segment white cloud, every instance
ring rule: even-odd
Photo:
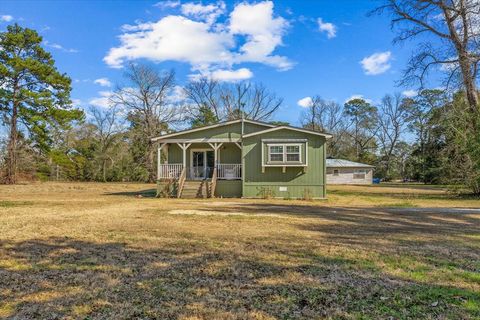
[[[375,53],[361,60],[362,67],[367,75],[376,75],[381,74],[387,71],[391,66],[390,61],[392,56],[390,51]]]
[[[228,82],[232,82],[249,79],[253,77],[253,73],[247,68],[239,68],[241,69],[233,70],[216,70],[211,73],[211,78],[215,80]]]
[[[276,67],[281,70],[289,70],[293,65],[286,57],[275,55],[271,55],[277,46],[283,45],[282,38],[285,33],[288,26],[288,21],[281,17],[274,18],[273,11],[273,2],[266,1],[254,4],[241,3],[236,6],[230,15],[230,24],[229,29],[232,34],[237,35],[246,35],[246,41],[240,49],[241,55],[237,56],[239,61],[258,62],[268,64]]]
[[[189,16],[201,20],[206,21],[209,25],[214,23],[218,17],[224,13],[226,7],[224,2],[222,0],[216,4],[203,5],[200,3],[186,3],[181,6],[181,11],[185,16]]]
[[[317,20],[320,32],[324,32],[327,34],[327,38],[330,39],[336,37],[337,28],[334,24],[327,22],[323,22],[322,18],[318,18]]]
[[[406,90],[401,93],[406,97],[409,97],[410,98],[415,96],[419,93],[415,90]]]
[[[13,20],[13,16],[9,15],[1,15],[0,17],[0,21],[7,22],[9,22]]]
[[[184,88],[178,85],[176,85],[168,95],[166,98],[167,102],[171,104],[173,104],[181,102],[187,99],[187,97]]]
[[[359,94],[355,94],[351,96],[344,101],[344,103],[346,103],[350,101],[350,100],[357,99],[361,99],[368,103],[370,103],[374,102],[370,99],[364,97],[363,95]]]
[[[78,107],[82,105],[82,101],[79,99],[71,99],[72,103],[73,108],[74,107]]]
[[[108,78],[100,78],[95,80],[94,79],[94,83],[104,87],[111,87],[112,85],[112,84],[109,80]]]
[[[299,105],[301,107],[306,108],[310,107],[313,103],[312,98],[310,97],[306,97],[297,101],[297,105]]]
[[[165,0],[161,0],[163,1],[158,2],[153,5],[155,7],[157,7],[163,10],[166,9],[176,8],[176,7],[180,6],[181,2],[179,1]]]
[[[136,25],[126,25],[122,27],[123,34],[119,37],[121,45],[110,49],[104,60],[110,67],[121,68],[124,62],[143,58],[156,62],[175,61],[190,63],[192,71],[203,73],[212,74],[216,72],[227,78],[233,75],[246,77],[248,69],[242,68],[232,71],[234,65],[246,62],[254,62],[270,65],[280,70],[287,70],[294,65],[285,57],[273,54],[276,48],[282,44],[282,38],[288,26],[288,22],[280,17],[274,17],[273,2],[266,1],[254,4],[241,3],[236,5],[230,14],[230,18],[219,22],[219,15],[226,15],[224,2],[206,5],[188,3],[181,6],[182,15],[169,15],[156,22],[137,23]],[[238,42],[243,44],[238,47]]]
[[[233,39],[229,34],[222,32],[210,32],[208,23],[198,22],[179,16],[168,16],[155,23],[148,23],[137,25],[137,29],[134,32],[126,33],[120,36],[121,46],[115,48],[111,48],[104,60],[109,66],[119,68],[125,61],[144,58],[158,62],[170,60],[180,61],[189,63],[196,69],[215,63],[226,63],[232,59],[232,55],[228,49],[233,46]]]
[[[91,99],[90,98],[89,103],[90,105],[102,108],[107,108],[111,106],[110,99],[113,93],[112,91],[101,91],[97,93],[99,94],[99,96]]]
[[[70,48],[66,48],[59,44],[55,43],[50,43],[50,42],[45,40],[44,42],[43,42],[45,46],[59,50],[70,53],[77,53],[78,51],[78,50]]]

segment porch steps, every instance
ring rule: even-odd
[[[184,183],[183,189],[181,193],[181,198],[207,198],[209,194],[209,182],[206,180],[186,180]]]

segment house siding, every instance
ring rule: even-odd
[[[242,122],[232,123],[234,124],[225,125],[203,130],[199,130],[194,132],[187,132],[176,136],[171,139],[229,139],[236,140],[241,138],[242,128]],[[246,122],[244,124],[244,134],[252,133],[270,128],[269,126],[260,125]]]
[[[243,196],[252,198],[268,196],[286,198],[325,198],[325,138],[323,137],[284,129],[245,138],[243,142],[243,160],[244,168]],[[282,173],[282,167],[266,167],[262,173],[262,139],[307,139],[308,145],[308,167],[286,167],[286,172]]]
[[[242,181],[240,180],[217,180],[217,183],[215,191],[215,197],[229,198],[240,197],[242,196]]]
[[[220,163],[237,164],[241,164],[241,152],[240,148],[233,143],[224,143],[219,151],[219,159]],[[168,149],[168,163],[172,164],[176,163],[183,164],[183,152],[181,148],[176,144],[169,144]],[[206,149],[213,150],[208,143],[192,143],[192,145],[188,148],[186,152],[187,162],[187,167],[191,167],[191,163],[190,154],[192,149]]]
[[[327,170],[327,184],[372,184],[373,173],[373,169],[358,167],[359,168],[329,167]],[[362,169],[367,170],[367,172],[364,179],[353,179],[354,171],[358,169]],[[334,170],[339,170],[339,176],[334,176]]]

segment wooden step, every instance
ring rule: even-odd
[[[207,198],[209,190],[207,190],[208,186],[209,188],[208,181],[204,180],[188,180],[184,182],[184,183],[181,195],[181,198]]]

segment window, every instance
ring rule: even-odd
[[[339,170],[338,169],[334,169],[333,172],[333,176],[339,176]]]
[[[286,149],[287,162],[300,162],[300,146],[298,145],[288,145],[287,144]]]
[[[269,161],[272,162],[283,162],[283,151],[284,149],[282,145],[273,145],[269,146]]]
[[[301,162],[301,144],[272,144],[268,146],[268,162],[273,163],[271,162],[290,163],[296,163]]]
[[[366,174],[366,170],[364,169],[356,169],[354,170],[353,179],[365,179]]]

